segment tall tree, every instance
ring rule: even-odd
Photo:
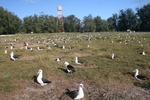
[[[95,18],[94,16],[94,22],[96,26],[96,32],[98,32],[102,31],[102,20],[100,16],[96,16]]]
[[[111,17],[107,19],[108,25],[109,30],[112,31],[118,31],[118,15],[117,14],[113,14],[112,17]]]
[[[0,34],[13,34],[19,32],[21,24],[21,20],[15,15],[13,13],[3,9],[4,8],[0,7]]]
[[[27,34],[28,33],[35,31],[34,32],[37,30],[34,31],[33,26],[33,17],[31,16],[27,16],[29,17],[24,17],[23,20],[23,24],[24,30]]]
[[[32,20],[30,18],[31,22],[32,23],[28,22],[31,23],[28,25],[33,25],[29,27],[32,27],[32,31],[35,33],[39,33],[42,32],[41,27],[41,23],[39,18],[38,15],[35,14],[32,18],[31,16]]]
[[[79,20],[76,16],[75,18],[75,15],[70,15],[66,17],[65,18],[64,23],[65,31],[68,32],[76,32],[80,31],[80,18]]]
[[[23,20],[23,28],[24,32],[31,33],[29,32],[40,33],[48,33],[46,32],[50,33],[57,32],[61,29],[59,29],[57,21],[58,21],[56,17],[46,15],[43,13],[42,12],[40,16],[37,15],[25,17]]]
[[[96,32],[104,31],[108,31],[108,22],[106,20],[102,20],[100,16],[96,16],[96,18],[95,16],[93,20],[96,27]]]
[[[93,19],[91,14],[89,15],[84,17],[83,20],[83,25],[84,31],[91,32],[95,32],[96,30],[96,26]]]
[[[46,16],[46,18],[44,24],[44,28],[45,32],[47,32],[52,33],[57,32],[57,27],[56,18],[52,16]]]
[[[124,10],[120,10],[119,18],[118,25],[119,31],[126,31],[128,28],[127,24],[128,22],[127,21],[126,14]]]
[[[119,20],[118,25],[119,30],[122,31],[126,31],[127,29],[131,29],[132,30],[136,28],[137,20],[136,14],[135,14],[133,10],[129,8],[130,9],[128,9],[124,11],[125,10],[120,10]]]
[[[150,31],[150,4],[146,4],[148,5],[145,5],[141,8],[137,8],[138,22],[139,23],[138,26],[139,27],[141,28],[138,30],[143,31]]]
[[[137,23],[137,17],[133,10],[132,9],[128,9],[124,12],[126,13],[127,22],[126,25],[127,23],[127,28],[133,30],[135,30]]]
[[[106,20],[102,20],[102,31],[109,31],[108,24],[108,22]]]

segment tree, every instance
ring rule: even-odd
[[[100,16],[96,16],[94,19],[94,22],[96,26],[96,32],[98,32],[102,31],[102,20]]]
[[[32,19],[30,19],[31,23],[29,22],[30,23],[29,26],[33,28],[30,30],[34,32],[34,33],[38,33],[42,32],[41,26],[41,22],[38,16],[38,15],[35,14],[33,17],[29,17]],[[30,25],[31,25],[32,26],[30,26]],[[30,31],[29,30],[29,32],[30,32]]]
[[[109,31],[108,24],[108,22],[106,20],[102,20],[102,31]]]
[[[20,31],[21,21],[18,17],[11,12],[8,11],[3,9],[4,8],[0,7],[0,14],[1,12],[0,17],[0,34],[12,34],[16,33]]]
[[[111,17],[107,19],[108,25],[109,30],[112,31],[118,31],[118,15],[117,14],[113,14],[112,17]]]
[[[52,16],[48,16],[48,14],[45,19],[44,26],[44,31],[47,32],[52,33],[57,32],[58,29],[57,28],[56,18]]]
[[[83,20],[83,24],[82,22],[84,30],[84,31],[89,32],[95,32],[96,30],[96,26],[93,19],[91,14],[89,15],[84,17]]]
[[[143,31],[150,31],[150,4],[146,4],[148,5],[145,5],[141,8],[137,8],[138,22],[139,23],[138,26],[139,27],[141,28],[138,30]]]
[[[126,9],[128,10],[123,11],[125,10],[120,10],[120,12],[118,24],[119,31],[126,31],[127,29],[134,30],[136,28],[137,20],[136,14],[134,13],[132,9]]]
[[[124,10],[120,10],[119,18],[118,23],[119,32],[120,31],[126,31],[128,29],[127,22],[128,24],[127,20],[126,15]]]
[[[25,32],[28,33],[33,32],[34,28],[33,30],[33,18],[34,17],[31,16],[23,18],[23,27]],[[35,32],[35,31],[34,30],[34,32]]]
[[[75,18],[75,15],[70,15],[66,17],[65,18],[64,23],[64,27],[66,32],[79,32],[80,28],[80,18],[79,20],[76,16]]]
[[[96,32],[104,31],[108,31],[109,30],[108,27],[108,22],[106,20],[102,20],[100,16],[96,16],[96,18],[95,16],[93,20],[96,27]]]
[[[23,28],[26,33],[34,32],[35,33],[46,33],[46,32],[50,33],[57,32],[58,31],[57,24],[56,25],[57,19],[55,17],[46,15],[42,13],[41,14],[40,16],[37,15],[26,17],[22,20],[24,21]]]
[[[137,23],[137,17],[133,10],[132,9],[128,9],[124,12],[126,13],[127,23],[127,28],[133,30],[135,30]]]

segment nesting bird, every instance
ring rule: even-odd
[[[75,57],[75,64],[81,65],[83,62],[79,62],[78,59],[78,57]]]
[[[37,49],[38,50],[44,50],[38,46]]]
[[[14,60],[19,59],[19,55],[14,55],[14,52],[11,52],[10,55],[10,59],[14,61]]]
[[[62,49],[65,49],[65,45],[64,46],[63,44]]]
[[[43,86],[49,84],[47,83],[51,83],[52,82],[48,80],[43,78],[43,70],[41,69],[40,68],[38,72],[37,75],[38,73],[37,81],[39,84]]]
[[[61,57],[60,59],[59,57],[54,60],[58,62],[61,61]]]
[[[30,51],[33,51],[32,47],[31,49],[30,47]]]
[[[77,94],[77,95],[74,99],[74,100],[78,100],[84,98],[83,85],[84,84],[79,84],[79,88]]]
[[[144,50],[139,54],[144,55],[145,55],[145,51]]]
[[[84,98],[84,97],[83,84],[79,84],[79,87],[77,95],[74,99],[74,100],[78,100]]]
[[[134,77],[138,80],[145,80],[149,79],[149,78],[145,76],[139,75],[139,71],[140,70],[136,69],[132,72],[135,72]]]
[[[113,52],[111,58],[114,59],[115,58],[115,54]]]
[[[66,94],[72,98],[74,100],[78,100],[84,98],[83,84],[79,84],[79,88],[76,90],[72,91],[71,92],[68,88]]]
[[[25,49],[28,49],[28,45],[30,45],[28,43],[24,42]]]
[[[75,68],[72,66],[67,62],[63,63],[65,64],[66,69],[68,73],[72,73],[75,72]]]
[[[50,45],[48,48],[49,49],[51,49]]]
[[[58,47],[58,44],[54,43],[53,44],[54,47]]]
[[[72,50],[74,48],[70,46],[69,45],[69,50]]]
[[[7,50],[4,50],[4,53],[7,54]]]
[[[11,42],[10,47],[10,49],[14,49],[14,46]]]
[[[27,44],[24,40],[24,46],[28,46],[28,42]]]

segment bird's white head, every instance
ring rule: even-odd
[[[80,82],[79,87],[83,88],[83,84],[81,83]]]
[[[132,72],[138,72],[138,69],[136,69]]]
[[[39,74],[43,72],[42,69],[39,69],[38,73],[36,74]]]
[[[66,67],[68,65],[70,64],[67,62],[64,63]]]
[[[14,52],[11,52],[10,55],[13,56],[14,56]]]

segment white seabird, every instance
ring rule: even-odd
[[[14,52],[11,52],[10,55],[10,59],[14,61],[14,60],[19,59],[19,56],[18,55],[14,55]]]
[[[65,49],[65,45],[64,46],[63,44],[62,49]]]
[[[145,51],[143,50],[141,54],[144,55],[145,55]]]
[[[42,49],[41,49],[38,45],[37,50],[44,50]]]
[[[38,73],[37,81],[39,84],[43,86],[49,84],[47,83],[51,83],[52,82],[48,80],[43,78],[43,72],[40,68],[38,72],[37,75]]]
[[[49,49],[51,49],[50,45],[48,48]]]
[[[58,47],[58,44],[54,43],[53,42],[54,47]]]
[[[134,77],[139,80],[137,77],[139,75],[139,71],[140,70],[136,69],[132,72],[135,72]]]
[[[113,52],[111,58],[114,59],[115,58],[115,54]]]
[[[28,49],[28,45],[30,45],[28,43],[24,42],[25,49]]]
[[[31,49],[30,47],[30,51],[33,51],[32,47]]]
[[[74,48],[70,46],[69,45],[69,50],[72,50]]]
[[[132,72],[135,72],[134,77],[138,80],[145,80],[149,79],[149,78],[145,76],[139,75],[139,71],[140,70],[136,69]]]
[[[24,46],[28,46],[29,44],[25,42],[24,41]]]
[[[75,57],[75,64],[81,65],[83,62],[79,62],[78,59],[78,57]]]
[[[4,53],[7,54],[7,50],[4,50]]]
[[[14,46],[11,42],[10,47],[10,49],[14,49]]]
[[[58,62],[61,61],[61,57],[60,59],[59,57],[54,60]]]
[[[75,68],[72,66],[67,62],[63,63],[65,64],[67,72],[70,73],[71,73],[75,72]]]
[[[84,98],[84,97],[83,84],[79,84],[79,87],[77,95],[74,99],[74,100],[78,100]]]

